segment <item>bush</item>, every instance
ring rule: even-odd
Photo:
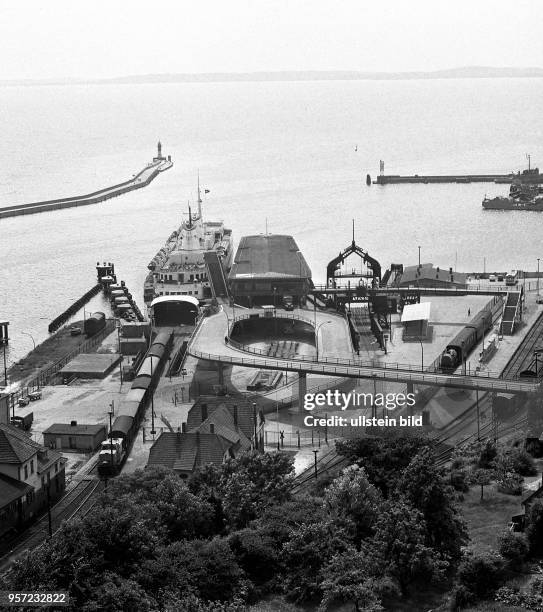
[[[529,547],[525,535],[507,531],[499,537],[499,553],[508,561],[509,565],[512,569],[517,569],[524,561],[527,557],[529,551]]]
[[[464,493],[469,491],[469,487],[467,474],[465,470],[461,469],[451,470],[450,483],[455,490],[456,491]]]
[[[532,476],[537,474],[537,470],[533,458],[524,449],[514,448],[511,453],[511,457],[514,471],[522,476]]]
[[[484,553],[473,553],[470,550],[459,565],[457,577],[460,587],[464,587],[473,597],[473,600],[487,598],[491,596],[504,578],[506,566],[505,560],[498,554],[494,552]]]
[[[502,587],[496,592],[495,601],[501,602],[510,606],[514,606],[524,608],[527,610],[541,610],[543,605],[543,597],[530,593],[523,593],[518,588]]]
[[[487,440],[483,445],[481,449],[478,461],[478,467],[484,469],[488,469],[492,467],[492,462],[496,459],[497,455],[497,449],[495,444],[491,440]]]

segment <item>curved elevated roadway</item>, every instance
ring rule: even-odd
[[[287,359],[259,356],[231,345],[228,340],[228,317],[222,312],[215,315],[201,319],[187,347],[188,353],[197,358],[224,364],[264,369],[296,372],[300,374],[315,374],[396,382],[497,392],[516,393],[522,392],[533,393],[540,389],[540,383],[534,382],[487,377],[484,373],[466,375],[458,374],[444,374],[422,371],[399,364],[395,368],[389,364],[379,367],[352,359],[342,358],[325,358],[318,360],[300,357]]]

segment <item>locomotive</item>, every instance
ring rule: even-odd
[[[492,327],[493,323],[492,312],[490,308],[486,308],[477,314],[457,335],[447,346],[441,356],[440,365],[442,370],[449,372],[453,371],[464,362],[467,356],[475,346]]]

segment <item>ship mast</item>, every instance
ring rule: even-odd
[[[201,195],[199,177],[199,169],[198,171],[198,214],[201,221],[202,217],[202,213],[201,206],[202,202]]]

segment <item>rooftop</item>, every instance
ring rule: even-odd
[[[33,490],[33,487],[10,477],[0,473],[0,508],[5,507]]]
[[[458,272],[454,272],[450,269],[434,268],[432,263],[424,263],[419,266],[408,266],[403,268],[403,273],[399,274],[392,278],[389,284],[396,285],[416,285],[417,281],[437,281],[443,283],[450,283],[456,285],[464,285],[467,281],[467,274]]]
[[[27,461],[36,455],[41,446],[36,443],[25,433],[16,427],[9,425],[0,423],[0,463],[15,464],[21,464]]]
[[[50,434],[61,435],[65,434],[76,435],[94,435],[107,427],[103,424],[81,424],[73,425],[66,423],[54,423],[45,430],[44,429],[43,434]]]
[[[288,235],[263,234],[242,237],[239,245],[229,277],[230,281],[236,278],[252,278],[256,277],[263,278],[275,277],[284,278],[311,278],[311,271],[293,237]]]
[[[218,434],[200,433],[163,432],[151,448],[147,465],[160,465],[180,471],[192,471],[209,463],[217,465],[222,463],[226,452],[231,448],[232,444]]]
[[[417,304],[408,304],[404,306],[403,311],[401,317],[401,322],[404,323],[415,321],[428,321],[430,316],[431,302],[422,302]]]
[[[251,441],[244,433],[239,426],[235,424],[233,416],[225,405],[217,407],[208,418],[197,427],[196,431],[203,433],[214,433],[221,436],[234,446],[238,445],[243,450],[249,450],[251,447]],[[213,427],[213,432],[211,430]]]
[[[220,396],[200,396],[189,411],[187,419],[187,427],[188,431],[195,430],[201,425],[203,420],[209,420],[219,408],[225,407],[232,417],[231,425],[234,421],[234,413],[237,411],[238,424],[239,428],[245,435],[249,439],[253,437],[254,431],[254,417],[253,406],[251,402],[242,397]],[[207,407],[207,419],[202,419],[202,406],[204,403]],[[214,422],[212,417],[210,422]]]

